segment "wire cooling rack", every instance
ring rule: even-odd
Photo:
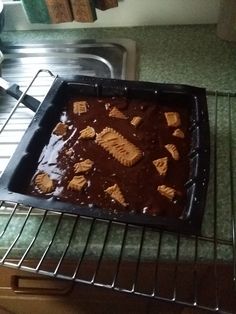
[[[235,189],[236,171],[235,167],[236,155],[236,93],[216,91],[207,91],[211,136],[211,171],[207,202],[201,236],[188,236],[174,233],[153,231],[149,228],[55,212],[25,206],[21,204],[0,201],[0,265],[19,269],[52,277],[74,281],[132,294],[184,305],[216,312],[234,313],[236,309],[236,293],[235,289],[236,271],[235,260],[236,256],[235,235]],[[8,96],[0,96],[0,156],[1,172],[3,170],[33,116],[32,112]],[[38,72],[25,90],[40,100],[43,93],[49,88],[53,78],[49,72],[43,70]]]

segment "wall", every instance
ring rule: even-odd
[[[188,24],[212,24],[217,22],[220,0],[121,0],[119,3],[119,7],[105,12],[97,10],[98,21],[90,24],[86,23],[79,23],[75,22],[71,23],[65,23],[58,25],[50,25],[30,24],[26,17],[23,9],[21,3],[13,3],[9,1],[5,5],[6,15],[5,30],[18,30],[37,29],[60,28],[101,27],[113,27],[149,25]]]

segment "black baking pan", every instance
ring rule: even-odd
[[[207,192],[207,188],[209,175],[210,153],[209,124],[205,89],[192,86],[176,84],[166,84],[136,81],[130,81],[98,78],[82,76],[68,78],[57,77],[42,103],[28,95],[21,102],[36,112],[33,119],[0,179],[0,200],[9,201],[44,209],[81,215],[152,227],[156,228],[184,233],[200,234]],[[39,157],[43,149],[48,142],[53,129],[58,122],[66,99],[76,95],[104,97],[118,96],[153,99],[174,99],[188,107],[189,113],[190,150],[189,155],[190,167],[189,176],[185,184],[187,200],[181,216],[177,218],[142,214],[134,214],[128,211],[116,212],[109,212],[101,208],[82,205],[59,200],[55,197],[45,198],[35,195],[27,195],[26,191],[37,167]],[[6,92],[18,99],[22,94],[18,86],[8,84],[3,81]]]

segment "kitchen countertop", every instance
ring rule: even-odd
[[[63,30],[3,32],[1,35],[1,40],[13,43],[34,42],[48,40],[56,40],[73,41],[87,39],[128,38],[136,40],[139,54],[139,79],[143,80],[159,82],[173,82],[184,83],[206,87],[213,90],[234,90],[236,85],[236,77],[235,73],[236,67],[235,61],[236,43],[226,42],[217,37],[216,32],[216,26],[212,25],[206,25],[194,26],[154,26],[127,28],[71,29]]]
[[[155,26],[128,28],[82,29],[35,31],[3,32],[0,37],[3,42],[18,43],[34,43],[46,40],[62,40],[71,42],[84,39],[130,38],[136,41],[139,56],[138,67],[139,79],[147,81],[189,84],[204,87],[213,91],[235,91],[236,83],[236,43],[225,42],[216,36],[216,27],[212,25],[201,25],[199,26]],[[229,171],[225,174],[223,170],[221,179],[218,183],[218,196],[217,200],[218,212],[218,232],[217,237],[226,241],[231,240],[231,193],[228,188],[230,178]],[[223,165],[219,168],[218,177],[221,173],[221,168],[224,168],[226,162],[224,153],[227,145],[224,140],[227,136],[228,112],[223,105],[218,114],[221,118],[217,124],[222,136],[218,138],[218,165]],[[203,230],[203,235],[214,239],[214,215],[213,204],[215,200],[214,187],[212,181],[209,186],[207,206]],[[176,251],[177,239],[175,235],[165,234],[163,241],[163,258],[171,259],[176,257]],[[182,237],[180,245],[181,258],[193,261],[195,238]],[[145,238],[146,246],[142,254],[147,258],[153,258],[153,249],[156,250],[159,237],[158,233],[148,231]],[[203,241],[198,241],[198,259],[212,260],[214,253],[214,241]],[[114,228],[110,238],[107,252],[108,256],[116,256],[119,252],[118,237],[120,240],[119,229]],[[95,239],[91,246],[91,255],[96,257],[103,244],[102,240],[105,230],[102,222],[96,231],[100,236]],[[63,240],[67,228],[71,228],[69,219],[63,227],[61,233],[54,246],[51,250],[51,255],[56,256],[61,253]],[[130,236],[127,257],[132,259],[132,255],[137,255],[136,243],[140,243],[140,235],[134,231]],[[231,246],[218,242],[218,258],[228,261],[232,259]],[[214,108],[214,100],[209,100],[209,107],[212,141],[212,149],[214,149],[214,119],[215,115]],[[42,239],[46,238],[49,230],[53,229],[53,216],[48,221],[48,229],[42,232]],[[38,241],[39,243],[32,252],[40,253],[40,246],[43,242]],[[71,255],[76,254],[78,247],[69,251]],[[211,168],[211,182],[215,176]],[[31,240],[21,240],[26,245]],[[236,119],[235,110],[231,116]],[[236,148],[235,141],[232,148]],[[35,217],[35,224],[39,223]],[[6,239],[5,239],[6,243],[12,243]],[[233,173],[235,179],[235,167]],[[84,229],[88,228],[85,223]],[[212,163],[214,157],[212,153]]]

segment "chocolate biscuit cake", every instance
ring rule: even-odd
[[[113,213],[124,211],[137,214],[172,217],[180,217],[186,205],[186,193],[185,184],[189,177],[190,162],[189,157],[190,146],[189,123],[189,113],[187,107],[177,103],[161,103],[161,100],[150,100],[121,97],[75,97],[69,100],[61,112],[60,119],[53,129],[48,143],[43,149],[39,159],[36,170],[28,188],[27,194],[47,198],[53,197],[60,201],[91,207],[95,206]]]

